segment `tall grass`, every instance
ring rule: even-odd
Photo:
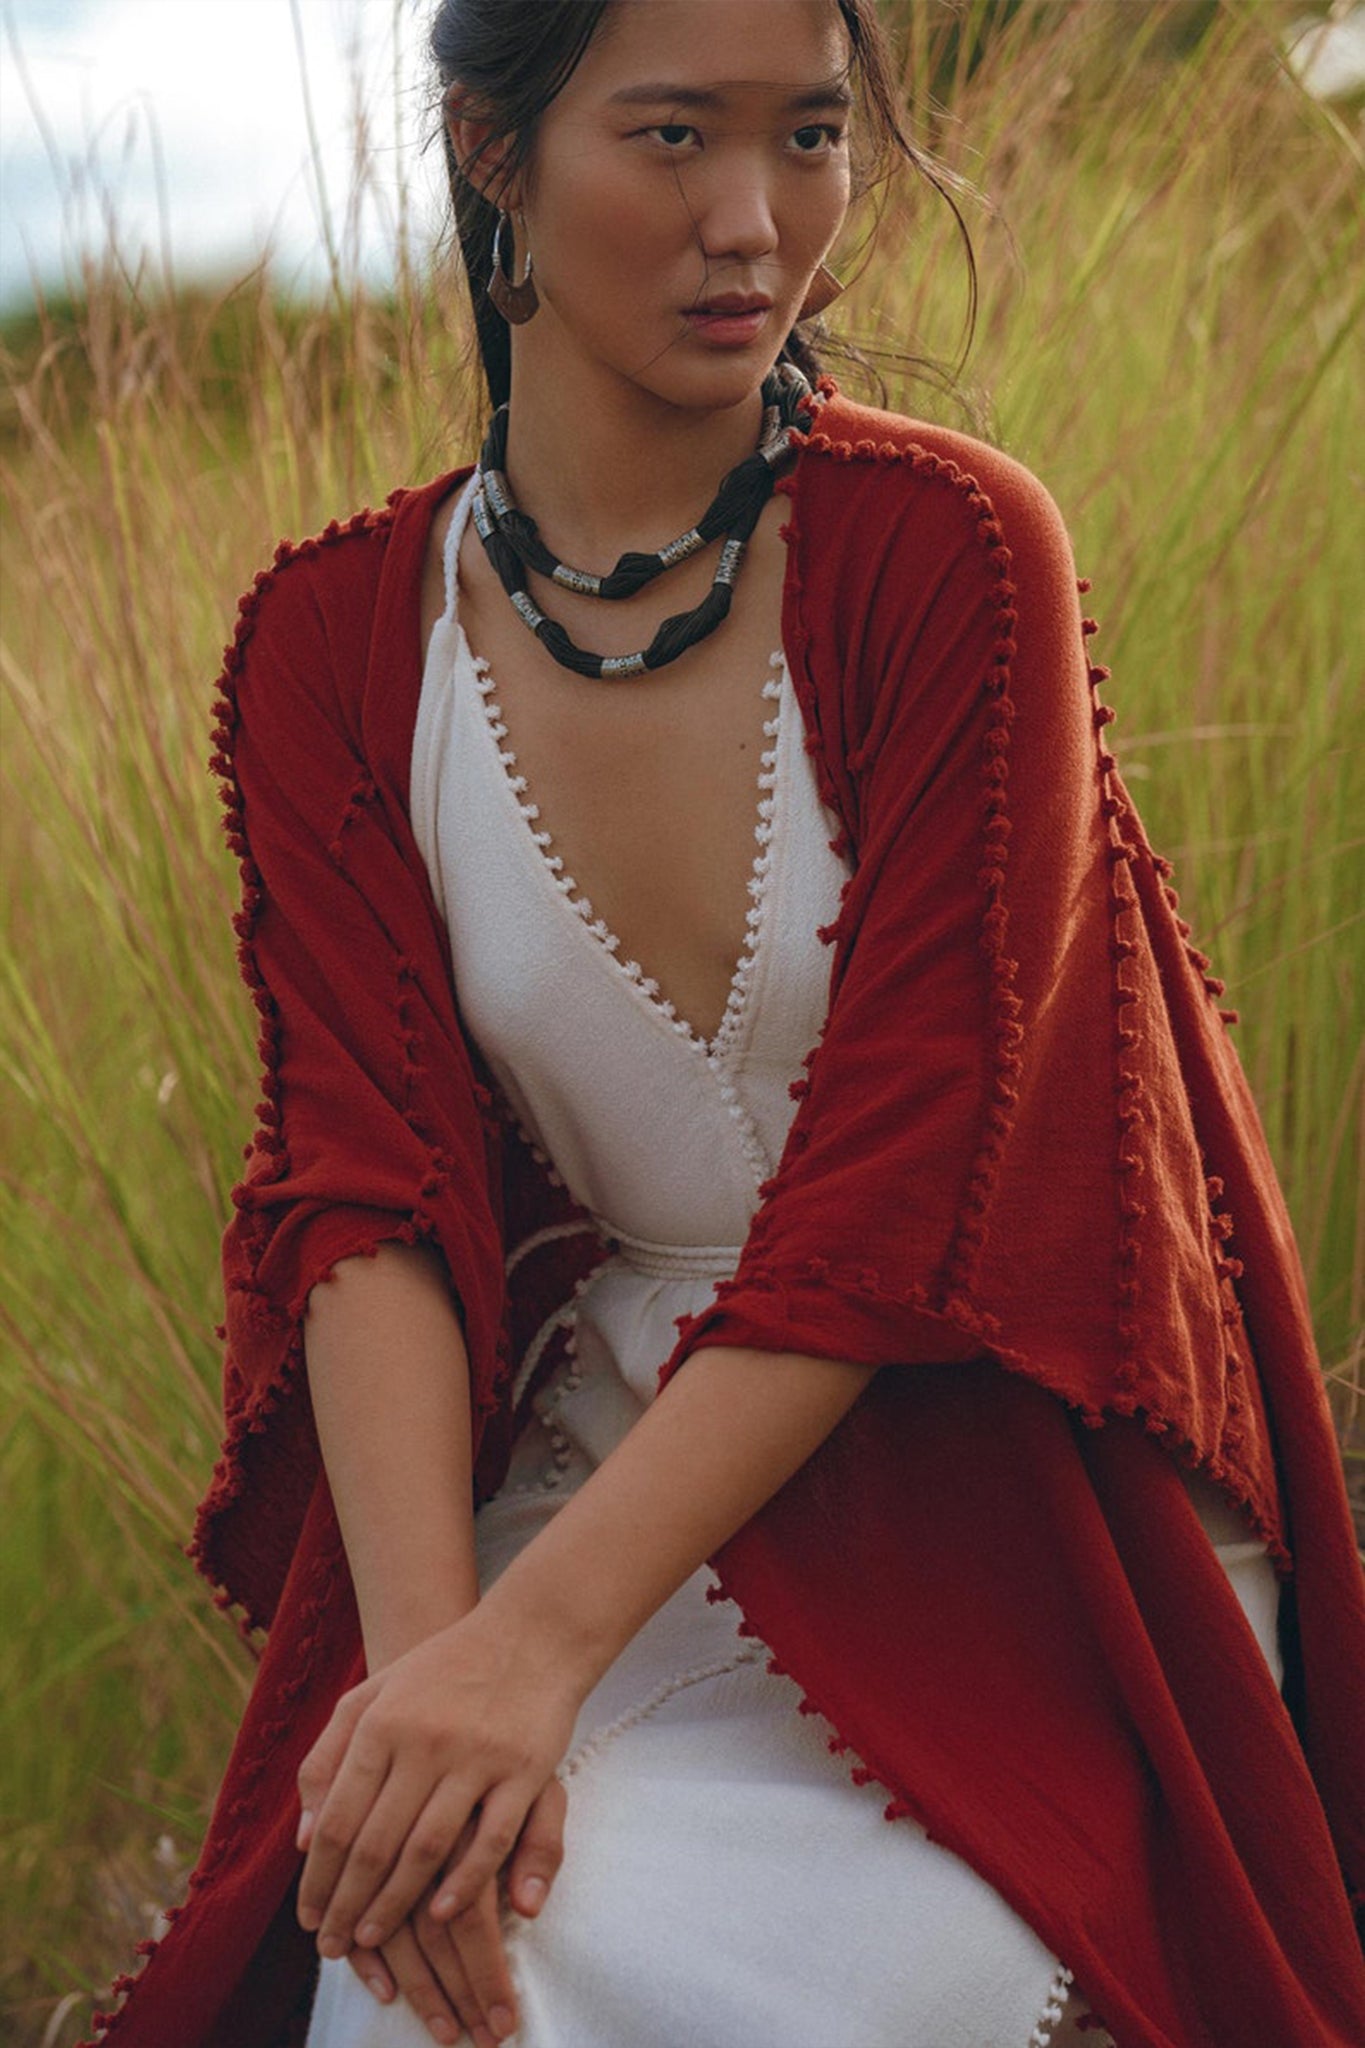
[[[219,292],[153,297],[115,266],[92,271],[82,303],[10,328],[3,359],[3,863],[4,1269],[0,1705],[0,1922],[13,1931],[0,1962],[0,2029],[57,2048],[81,2031],[72,1995],[99,1989],[184,1876],[248,1681],[251,1658],[214,1613],[178,1550],[217,1447],[216,1241],[256,1090],[248,1006],[237,991],[228,928],[234,887],[204,766],[210,688],[236,595],[274,544],[468,453],[480,408],[461,313],[409,250],[387,302],[343,278],[323,307],[283,306],[262,274]],[[1350,1435],[1364,1319],[1360,1010],[1363,766],[1359,584],[1365,396],[1359,132],[1300,92],[1277,61],[1278,4],[901,3],[909,72],[938,94],[918,103],[919,136],[991,201],[966,202],[980,269],[981,310],[967,393],[1002,441],[1045,476],[1068,516],[1103,625],[1122,760],[1156,841],[1177,859],[1187,904],[1245,1016],[1240,1035],[1300,1233],[1325,1360]],[[927,196],[894,200],[839,323],[896,355],[952,355],[964,315],[962,268],[947,210]],[[960,403],[890,361],[891,402],[958,421]]]

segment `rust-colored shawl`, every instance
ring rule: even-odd
[[[1365,2038],[1365,1978],[1344,1887],[1365,1883],[1365,1601],[1289,1228],[1217,999],[1109,757],[1066,536],[1043,489],[996,451],[830,397],[791,476],[784,637],[818,769],[857,864],[830,942],[833,998],[778,1173],[766,1187],[737,1276],[683,1335],[669,1372],[700,1344],[751,1344],[886,1365],[843,1425],[716,1559],[724,1588],[864,1774],[987,1877],[1073,1969],[1123,2048],[1344,2048]],[[226,1241],[228,1442],[195,1537],[199,1565],[270,1639],[187,1904],[112,2026],[121,2048],[274,2048],[301,2028],[311,1990],[311,1946],[292,1924],[294,1771],[362,1659],[350,1584],[312,1429],[299,1335],[305,1298],[336,1261],[390,1238],[427,1239],[444,1252],[469,1339],[484,1495],[496,1486],[514,1430],[506,1389],[520,1340],[566,1292],[587,1240],[551,1230],[573,1207],[502,1125],[460,1034],[444,939],[406,816],[424,548],[447,478],[281,554],[245,599],[226,671],[217,764],[243,874],[242,962],[260,1014],[264,1090],[258,1135]],[[1284,1573],[1282,1702],[1180,1484],[1177,1460],[1211,1474],[1268,1542]],[[510,1289],[502,1259],[535,1236]]]

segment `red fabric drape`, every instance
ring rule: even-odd
[[[1365,1600],[1288,1225],[1209,976],[1116,776],[1061,521],[1037,482],[995,450],[830,398],[791,477],[784,636],[818,769],[857,863],[833,932],[831,1011],[735,1279],[682,1336],[666,1377],[700,1344],[743,1343],[886,1366],[829,1442],[716,1559],[724,1587],[861,1769],[991,1880],[1074,1970],[1124,2048],[1317,2048],[1365,2037],[1365,1980],[1338,1864],[1358,1891],[1365,1862]],[[307,1986],[308,1944],[289,1928],[293,1771],[358,1661],[358,1634],[299,1367],[298,1319],[309,1289],[337,1259],[397,1235],[440,1246],[466,1323],[487,1492],[510,1441],[506,1364],[592,1247],[562,1236],[522,1260],[504,1302],[501,1252],[573,1213],[567,1198],[501,1128],[460,1036],[443,937],[407,821],[407,777],[421,669],[418,597],[427,533],[448,478],[283,555],[246,601],[228,662],[219,758],[244,879],[243,964],[262,1018],[262,1128],[227,1243],[229,1441],[195,1539],[200,1565],[272,1636],[187,1905],[113,2025],[122,2048],[283,2039]],[[1178,1481],[1176,1456],[1212,1475],[1270,1543],[1285,1572],[1286,1711]]]

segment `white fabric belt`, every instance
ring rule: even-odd
[[[663,1279],[690,1278],[719,1280],[733,1276],[742,1252],[743,1246],[684,1245],[662,1244],[634,1237],[613,1228],[605,1219],[600,1219],[599,1228],[615,1254],[633,1269],[649,1276]]]

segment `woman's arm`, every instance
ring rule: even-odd
[[[464,1914],[504,1859],[530,1805],[560,1762],[576,1707],[638,1627],[802,1465],[854,1404],[873,1369],[798,1355],[715,1348],[700,1352],[676,1375],[612,1454],[506,1571],[478,1608],[382,1674],[363,1712],[335,1718],[305,1763],[300,1786],[319,1818],[300,1889],[300,1915],[330,1942],[383,1943],[439,1869],[447,1868],[432,1911],[442,1919]],[[477,1831],[452,1863],[450,1850],[477,1809]],[[392,1872],[376,1887],[372,1872],[382,1864]]]
[[[588,1692],[651,1614],[771,1497],[823,1442],[869,1383],[875,1369],[809,1356],[713,1346],[691,1357],[593,1476],[509,1567],[487,1596],[488,1620],[508,1629],[532,1629],[557,1646],[557,1654]]]
[[[343,1260],[309,1298],[305,1335],[309,1385],[318,1436],[356,1593],[369,1672],[373,1675],[415,1645],[467,1614],[479,1600],[473,1533],[468,1368],[461,1329],[439,1259],[426,1248],[383,1243],[374,1256]]]
[[[387,1243],[372,1256],[344,1259],[310,1297],[304,1334],[310,1389],[319,1440],[355,1586],[369,1670],[372,1676],[470,1611],[479,1601],[473,1524],[469,1382],[464,1342],[442,1264],[428,1249]],[[382,2003],[402,1992],[436,2039],[456,2040],[462,2020],[478,2043],[495,2038],[484,2016],[516,2006],[500,1931],[496,1884],[490,1883],[458,1931],[431,1926],[423,1912],[396,1930],[383,1955],[351,1953],[353,1962]],[[538,1911],[562,1856],[563,1795],[556,1783],[531,1812],[507,1876],[513,1900],[524,1913]]]

